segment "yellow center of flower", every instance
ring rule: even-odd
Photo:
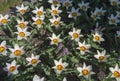
[[[90,72],[86,69],[82,70],[82,72],[83,75],[88,75],[89,73]]]
[[[5,50],[6,49],[2,46],[0,46],[0,53],[4,52]]]
[[[13,72],[16,68],[16,66],[12,66],[9,68],[9,72]]]
[[[114,6],[118,4],[117,3],[116,1],[112,1],[112,5]]]
[[[53,1],[53,5],[57,5],[58,3],[58,1]]]
[[[69,2],[65,2],[65,4],[64,2],[65,6],[69,7],[68,6],[70,5]]]
[[[42,11],[38,11],[37,14],[39,16],[40,16],[44,13]]]
[[[73,33],[73,38],[75,38],[75,39],[79,37],[78,33]]]
[[[58,43],[58,39],[56,38],[54,38],[53,41],[54,43]]]
[[[76,17],[77,15],[76,11],[75,13],[74,11],[72,14],[73,17]]]
[[[52,14],[56,15],[57,14],[58,14],[57,10],[52,10]]]
[[[86,6],[83,5],[82,8],[82,10],[86,10]]]
[[[113,19],[109,20],[113,23],[115,23],[115,19]]]
[[[2,19],[1,22],[2,24],[6,24],[7,23],[7,19]]]
[[[59,23],[60,22],[56,20],[52,23],[55,25],[58,25]]]
[[[19,50],[15,50],[14,53],[15,56],[20,56],[21,55],[21,51]]]
[[[114,74],[115,79],[116,78],[120,77],[120,73],[118,71],[114,71],[113,76]]]
[[[23,10],[22,8],[20,11],[21,14],[24,14],[25,12],[24,8]]]
[[[62,70],[63,68],[63,66],[61,65],[57,65],[56,69],[58,70]]]
[[[25,33],[23,32],[19,32],[19,36],[21,37],[25,37]]]
[[[36,64],[37,62],[37,60],[36,59],[32,59],[31,62],[31,64]]]
[[[19,26],[20,28],[24,28],[25,26],[25,24],[24,23],[20,23]]]
[[[98,36],[96,36],[94,37],[95,41],[99,41],[100,39],[100,37]]]
[[[38,25],[42,24],[42,21],[39,19],[35,21],[36,25]]]
[[[99,56],[99,60],[102,61],[103,61],[105,57],[103,56]]]
[[[86,51],[86,47],[84,46],[80,46],[80,50],[82,51]]]
[[[100,10],[97,14],[99,15],[97,16],[101,16],[102,14],[102,12]]]

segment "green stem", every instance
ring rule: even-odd
[[[8,27],[8,23],[6,26],[9,31],[10,31],[11,36],[12,38],[14,34],[11,28],[10,27],[9,25]]]

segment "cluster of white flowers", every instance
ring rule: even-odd
[[[77,5],[78,7],[78,8],[71,6],[73,5],[71,0],[49,0],[47,1],[51,4],[51,8],[48,11],[49,14],[50,12],[50,17],[52,17],[48,19],[51,25],[51,27],[60,28],[60,26],[64,23],[61,19],[61,16],[60,16],[63,11],[62,9],[61,11],[61,6],[64,7],[65,7],[67,14],[68,18],[73,18],[73,20],[76,20],[79,16],[83,15],[79,12],[82,11],[86,13],[89,8],[90,10],[90,3],[83,1]],[[11,63],[6,63],[6,65],[5,70],[8,71],[8,74],[16,74],[19,72],[18,69],[20,66],[21,65],[17,65],[17,61],[13,58],[18,58],[22,57],[23,54],[25,54],[25,47],[20,45],[16,43],[14,44],[14,48],[10,47],[7,47],[7,41],[5,40],[0,43],[0,54],[7,56],[7,53],[10,52],[9,58],[14,59]],[[78,44],[77,45],[76,50],[79,50],[81,55],[85,56],[84,55],[90,52],[90,50],[92,47],[92,45],[87,43],[89,43],[89,42],[83,39],[84,40],[81,40],[84,36],[81,31],[82,31],[81,29],[77,28],[71,28],[68,34],[72,41],[76,41],[74,42]],[[31,21],[25,21],[27,20],[23,17],[19,18],[15,18],[17,19],[15,20],[17,24],[15,26],[17,30],[18,31],[13,33],[17,34],[17,38],[16,36],[18,42],[23,40],[27,40],[31,34],[31,33],[32,32],[28,31],[29,27],[29,25]],[[42,28],[45,23],[44,19],[45,20],[47,16],[47,12],[45,12],[45,10],[43,6],[38,7],[36,6],[35,5],[35,9],[31,11],[33,12],[31,13],[35,15],[34,17],[33,15],[31,19],[33,20],[32,25],[33,26],[37,28],[35,29],[39,29]],[[92,31],[91,34],[92,39],[94,43],[100,44],[106,40],[103,37],[104,34],[102,30],[100,31],[97,25],[95,29],[95,30]],[[97,7],[91,11],[90,12],[90,18],[91,18],[95,21],[99,20],[103,16],[106,14],[107,10],[104,9],[104,7]],[[55,65],[56,66],[50,67],[54,69],[57,74],[61,74],[63,70],[64,71],[67,71],[67,67],[70,65],[66,62],[63,62],[63,59],[61,58],[60,57],[59,61],[55,60],[53,61]],[[83,63],[83,67],[76,67],[76,70],[80,73],[79,76],[83,76],[86,78],[87,78],[91,75],[96,73],[92,71],[92,66],[90,65],[86,66],[86,63]],[[31,52],[31,56],[26,58],[25,60],[27,61],[28,65],[32,65],[34,67],[38,65],[41,61],[40,59],[40,55],[36,55],[32,53]],[[110,56],[111,55],[106,55],[106,51],[105,49],[103,50],[96,50],[97,54],[94,55],[94,56],[98,61],[99,62],[107,62],[107,60]],[[107,16],[109,25],[113,25],[117,26],[119,22],[120,15],[120,11],[116,11],[116,15],[112,14],[108,17]],[[63,40],[61,34],[56,35],[54,31],[53,32],[51,37],[47,37],[51,40],[50,44],[53,45],[58,46],[58,44],[63,42]],[[117,64],[115,67],[116,68],[110,68],[110,70],[112,73],[112,77],[116,78],[117,81],[120,81],[120,70]],[[17,12],[22,16],[27,13],[27,11],[29,8],[29,6],[25,6],[23,3],[21,6],[16,6]],[[10,15],[1,15],[0,13],[0,25],[8,26],[7,25],[7,24],[10,20]],[[118,0],[109,0],[111,6],[118,6],[120,3],[120,1]],[[45,77],[40,78],[37,74],[33,77],[33,81],[44,81],[45,79]],[[120,31],[116,31],[117,33],[117,37],[120,37]],[[63,81],[67,81],[68,80],[64,77]],[[38,0],[41,1],[43,0]]]

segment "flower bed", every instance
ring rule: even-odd
[[[120,63],[119,61],[120,45],[119,47],[120,41],[120,30],[119,25],[120,12],[119,7],[120,1],[116,0],[111,0],[107,1],[101,0],[86,0],[82,1],[76,0],[37,0],[29,4],[21,4],[21,6],[16,6],[16,11],[12,14],[8,14],[4,15],[0,14],[0,71],[0,80],[5,81],[63,81],[111,81],[115,80],[120,81],[120,71],[119,67]]]

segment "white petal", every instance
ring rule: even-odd
[[[0,44],[3,46],[6,46],[6,41],[4,41]]]
[[[33,80],[34,81],[40,81],[40,77],[38,75],[34,75]]]
[[[68,80],[64,77],[63,81],[67,81]]]

